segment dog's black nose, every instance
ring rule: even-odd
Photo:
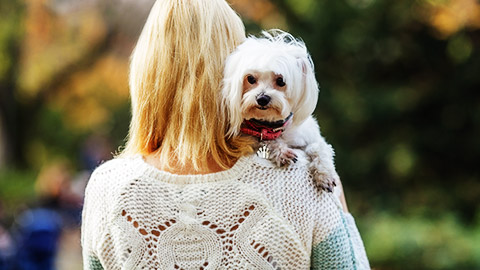
[[[271,97],[263,94],[262,94],[258,96],[256,100],[258,105],[263,106],[264,106],[268,105],[271,99]]]

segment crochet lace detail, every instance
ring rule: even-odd
[[[85,260],[95,259],[95,263],[85,261],[85,265],[101,264],[104,269],[299,269],[310,269],[310,260],[314,247],[334,233],[345,228],[338,202],[332,195],[320,191],[315,187],[304,163],[278,169],[267,161],[251,156],[240,159],[231,169],[217,173],[202,175],[176,175],[161,171],[145,163],[142,158],[112,160],[99,167],[92,176],[87,189],[82,228],[82,243]],[[353,255],[346,258],[347,264],[354,265]],[[350,243],[347,238],[341,243]]]

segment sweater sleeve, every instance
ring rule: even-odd
[[[106,217],[108,208],[106,192],[104,188],[105,185],[104,174],[101,170],[97,169],[92,175],[87,185],[82,215],[81,238],[83,262],[83,269],[88,270],[95,270],[104,269],[101,262],[100,263],[97,247],[99,245],[98,241],[104,233],[106,225]]]
[[[368,260],[362,239],[358,230],[356,226],[355,221],[353,217],[349,212],[344,214],[345,217],[347,230],[350,237],[352,243],[355,260],[357,264],[357,269],[370,269],[369,261]]]
[[[314,230],[312,251],[311,256],[311,269],[355,269],[359,270],[370,269],[369,264],[361,238],[352,216],[348,213],[344,213],[338,200],[333,194],[323,192],[320,194],[319,207],[319,212]]]

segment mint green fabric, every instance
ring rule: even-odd
[[[92,256],[90,256],[88,260],[88,267],[85,269],[92,270],[104,270],[104,269],[100,262],[96,257]]]
[[[355,254],[349,230],[348,231],[347,221],[344,215],[342,215],[342,223],[324,240],[313,247],[311,259],[311,269],[334,269],[338,270],[349,269],[358,269],[355,258]]]

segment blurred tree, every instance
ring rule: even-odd
[[[2,84],[2,117],[4,125],[5,141],[2,145],[7,148],[0,151],[6,154],[6,160],[18,165],[25,165],[26,148],[39,112],[47,101],[48,97],[54,95],[58,88],[75,73],[90,66],[109,46],[113,35],[113,30],[108,30],[94,38],[81,51],[77,57],[72,56],[67,49],[65,56],[57,55],[62,52],[58,47],[49,48],[58,32],[52,31],[52,27],[63,27],[44,1],[30,1],[26,6],[20,1],[9,1],[8,10],[2,10],[9,15],[2,14],[2,22],[11,24],[10,31],[1,32],[6,37],[1,40],[9,50],[6,54],[9,59],[2,64],[5,74]],[[37,68],[36,73],[28,71],[38,63],[42,64]],[[52,61],[53,54],[62,58]],[[50,49],[50,54],[45,52]],[[22,13],[26,13],[25,18]]]
[[[19,112],[20,110],[14,101],[16,79],[18,71],[19,53],[22,35],[21,19],[23,15],[24,8],[20,1],[3,1],[0,7],[0,40],[0,168],[4,167],[7,163],[20,160],[16,154],[20,148],[17,139],[21,135],[19,131],[16,127],[19,120]]]
[[[82,3],[71,1],[32,0],[27,2],[16,0],[2,6],[0,22],[2,26],[0,41],[0,65],[1,99],[0,122],[1,126],[0,139],[0,168],[7,164],[24,166],[40,159],[34,156],[42,156],[41,149],[58,149],[55,145],[64,147],[71,144],[66,138],[97,128],[102,123],[110,121],[111,117],[106,115],[107,110],[104,105],[108,103],[120,106],[127,101],[127,77],[128,55],[143,21],[130,20],[128,28],[123,16],[128,12],[133,12],[143,19],[152,1],[145,1],[146,6],[131,8],[134,3],[127,1],[121,6],[110,1],[90,1]],[[65,121],[70,127],[60,128],[58,122],[50,127],[50,131],[40,127],[43,122],[50,118],[48,111],[61,111]],[[52,141],[54,137],[53,145],[46,146],[42,140]],[[71,153],[74,149],[67,147],[63,154]],[[63,129],[61,137],[54,135]],[[118,93],[112,96],[112,90]]]

